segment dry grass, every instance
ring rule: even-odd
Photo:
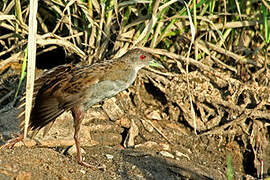
[[[90,64],[102,60],[122,55],[127,49],[134,47],[141,47],[155,54],[167,68],[167,72],[155,72],[151,80],[160,90],[165,93],[170,103],[176,103],[183,114],[185,121],[198,133],[202,135],[209,134],[224,134],[241,130],[243,134],[249,134],[243,142],[251,145],[257,159],[258,155],[256,148],[264,143],[263,138],[258,140],[258,136],[266,136],[270,119],[269,108],[270,104],[269,97],[269,86],[270,76],[269,72],[270,40],[270,22],[269,18],[270,6],[269,1],[253,1],[239,0],[233,1],[209,0],[189,1],[189,7],[194,25],[195,34],[193,43],[189,17],[185,6],[179,0],[163,1],[132,0],[128,1],[104,0],[81,1],[77,0],[66,1],[62,0],[40,1],[37,15],[38,29],[36,39],[37,47],[44,47],[37,54],[46,53],[60,46],[65,48],[67,55],[75,54],[83,61]],[[28,1],[17,1],[2,1],[0,8],[0,73],[7,64],[20,60],[25,61],[24,55],[27,44],[29,16],[30,11]],[[185,89],[178,83],[181,78],[186,79],[185,86],[190,82],[189,99],[182,98],[180,93],[185,94]],[[206,90],[205,86],[215,88],[217,92]]]

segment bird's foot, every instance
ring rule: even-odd
[[[18,137],[8,140],[4,145],[0,146],[0,150],[8,149],[11,148],[17,143],[23,140],[24,137],[23,134],[20,134]]]
[[[104,170],[105,168],[106,167],[100,166],[91,165],[83,161],[78,161],[78,163],[82,166],[93,169],[94,170]]]

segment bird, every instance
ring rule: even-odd
[[[59,116],[66,111],[71,111],[74,122],[74,138],[77,154],[77,160],[80,165],[93,168],[93,166],[83,161],[80,148],[80,143],[78,135],[83,118],[84,112],[92,106],[116,95],[120,92],[130,87],[135,80],[138,72],[142,68],[148,66],[163,67],[161,63],[153,59],[152,54],[143,50],[138,48],[135,48],[128,51],[121,57],[110,60],[106,60],[100,63],[96,63],[91,65],[85,65],[81,66],[69,64],[65,65],[61,65],[51,69],[46,72],[39,78],[35,80],[32,107],[28,129],[28,133],[30,131],[37,133],[40,129],[53,123],[56,119]],[[21,119],[21,132],[24,126],[25,104],[25,98],[22,99],[18,108],[23,110],[16,116]],[[18,138],[3,146],[8,147],[23,139],[22,133]]]

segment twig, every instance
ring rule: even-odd
[[[26,93],[26,97],[25,116],[24,137],[26,140],[27,135],[27,131],[29,123],[31,110],[32,108],[32,102],[34,85],[35,75],[36,53],[36,40],[37,24],[37,20],[36,18],[38,6],[38,1],[36,0],[30,0],[30,5],[29,24],[29,28],[28,47],[28,56],[27,75]]]

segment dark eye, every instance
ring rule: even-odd
[[[145,55],[141,55],[140,58],[142,60],[146,58],[146,56]]]

